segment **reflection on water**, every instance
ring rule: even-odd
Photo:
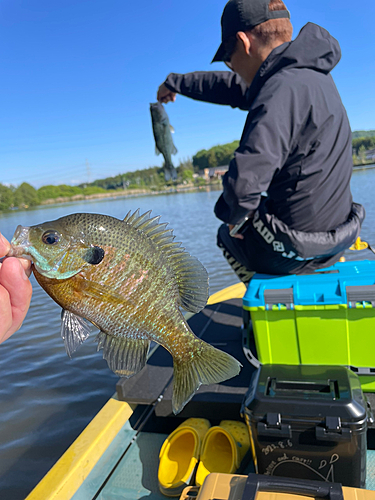
[[[109,369],[96,349],[93,334],[70,360],[67,356],[60,335],[60,309],[37,284],[32,277],[34,290],[30,310],[20,331],[0,346],[0,498],[6,500],[22,500],[56,461],[114,392],[117,378]],[[216,246],[216,232],[220,223],[213,214],[213,208],[219,193],[211,191],[125,199],[105,200],[55,206],[0,215],[0,231],[9,239],[18,224],[30,225],[58,218],[69,213],[83,212],[102,213],[122,219],[129,210],[141,209],[141,213],[152,209],[152,215],[162,215],[161,222],[169,222],[177,238],[191,254],[199,258],[208,270],[210,281],[210,294],[238,281]],[[375,203],[371,185],[375,182],[375,170],[354,172],[352,183],[354,200],[365,204],[367,215],[362,234],[363,238],[375,244]],[[375,258],[369,251],[355,253],[348,252],[348,258]]]

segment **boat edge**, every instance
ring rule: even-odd
[[[116,393],[107,402],[67,450],[30,493],[25,500],[66,500],[70,500],[83,483],[120,430],[130,418],[136,406],[118,400]]]
[[[70,500],[82,485],[105,451],[112,442],[120,430],[130,418],[136,406],[118,400],[116,393],[108,401],[61,457],[52,467],[25,499],[26,500]],[[211,295],[208,300],[207,305],[213,305],[226,300],[242,298],[246,290],[246,286],[241,282],[223,289]]]

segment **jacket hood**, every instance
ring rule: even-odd
[[[341,51],[338,41],[330,35],[328,31],[318,25],[311,23],[307,23],[301,30],[297,37],[294,41],[283,44],[273,50],[261,66],[252,83],[249,89],[249,94],[252,96],[257,93],[266,80],[281,69],[304,68],[313,70],[327,74],[334,68],[341,58]]]

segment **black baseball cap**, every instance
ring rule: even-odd
[[[290,18],[290,14],[288,10],[269,11],[268,5],[270,0],[229,0],[225,7],[221,18],[222,36],[222,42],[213,59],[211,62],[222,61],[225,54],[225,42],[239,31],[247,31],[264,22],[271,19],[286,18]]]

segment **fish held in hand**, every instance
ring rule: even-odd
[[[177,179],[177,172],[172,161],[172,155],[176,154],[177,150],[173,142],[172,135],[171,135],[174,130],[170,124],[169,119],[164,107],[160,102],[150,103],[150,109],[152,121],[152,125],[156,148],[156,154],[162,154],[165,161],[163,168],[166,181]]]
[[[155,341],[169,351],[173,357],[174,375],[172,404],[174,413],[178,413],[192,397],[201,384],[217,383],[238,375],[241,365],[236,359],[206,343],[193,334],[179,307],[196,313],[205,306],[208,295],[208,275],[202,264],[183,249],[180,243],[175,242],[172,230],[166,229],[167,223],[159,224],[159,217],[150,218],[150,211],[140,216],[138,210],[133,214],[128,213],[124,220],[98,214],[72,214],[56,220],[29,227],[18,226],[11,243],[12,247],[9,255],[30,258],[33,262],[33,272],[39,284],[63,308],[61,332],[67,352],[70,356],[90,334],[90,322],[100,330],[97,341],[111,370],[121,377],[129,377],[139,372],[146,363],[150,342]]]

